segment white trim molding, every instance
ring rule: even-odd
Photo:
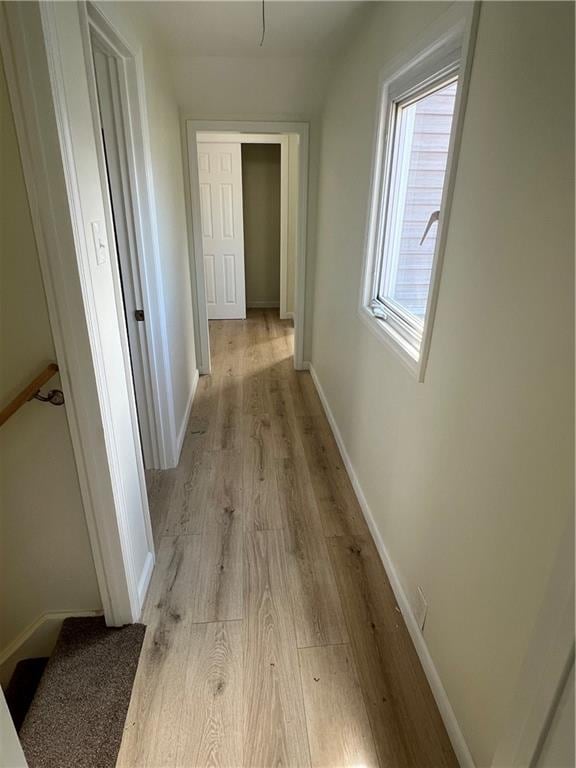
[[[414,614],[394,563],[390,556],[363,491],[334,416],[314,367],[310,363],[309,370],[356,495],[393,590],[397,602],[416,650],[461,768],[475,768],[475,764],[432,658],[425,640]]]
[[[185,164],[187,213],[189,228],[189,243],[191,259],[192,290],[196,300],[193,304],[197,355],[197,365],[201,374],[210,373],[209,331],[205,290],[205,284],[201,230],[201,215],[199,201],[198,163],[196,149],[197,136],[207,132],[213,133],[241,135],[241,142],[248,143],[247,136],[254,134],[278,135],[278,139],[267,139],[281,143],[284,155],[286,151],[280,140],[280,135],[297,134],[299,142],[297,255],[295,261],[294,332],[294,366],[298,371],[303,369],[305,309],[308,194],[309,123],[304,122],[289,122],[230,120],[185,119],[183,123],[183,138],[187,160]]]
[[[197,134],[197,143],[205,142],[212,143],[227,143],[231,142],[243,144],[281,144],[283,139],[281,134],[229,132],[221,132],[199,131]]]
[[[574,640],[575,601],[574,580],[574,517],[570,515],[555,558],[552,570],[522,665],[515,692],[510,702],[506,719],[490,768],[522,768],[535,766],[551,725],[555,709],[574,660],[575,645]]]
[[[283,134],[280,138],[280,288],[280,296],[278,305],[281,318],[285,317],[288,300],[287,296],[289,277],[289,239],[290,199],[290,187],[294,180],[290,178],[290,164],[289,160],[290,144],[289,136]],[[295,262],[295,258],[291,259]]]
[[[197,388],[199,380],[199,373],[198,369],[195,369],[189,397],[181,424],[179,428],[177,442],[177,456],[180,456],[187,429]]]

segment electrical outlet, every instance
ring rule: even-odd
[[[428,604],[424,595],[422,588],[418,585],[417,589],[415,611],[414,610],[416,621],[423,632],[425,624],[427,615],[428,608]]]

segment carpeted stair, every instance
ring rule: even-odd
[[[134,624],[119,628],[107,628],[102,617],[72,618],[64,621],[54,652],[46,664],[19,732],[21,743],[30,768],[114,768],[118,753],[145,630],[143,624]],[[27,704],[21,682],[33,678],[26,683],[28,692],[42,660],[26,660],[38,663],[20,668],[20,684],[17,677],[18,667],[8,689],[13,688],[12,700],[16,705],[16,711],[12,708],[13,719]]]
[[[11,714],[16,730],[19,731],[32,702],[48,661],[47,657],[24,659],[17,664],[5,692],[6,703]]]

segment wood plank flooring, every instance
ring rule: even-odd
[[[147,482],[158,558],[143,617],[148,626],[117,764],[121,768],[377,768],[455,768],[457,762],[359,506],[309,374],[293,371],[292,327],[273,310],[253,310],[244,321],[212,321],[210,325],[213,374],[200,380],[178,468],[163,472],[148,472]]]

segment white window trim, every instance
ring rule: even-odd
[[[451,8],[413,45],[381,72],[378,91],[378,100],[369,202],[369,212],[366,231],[364,260],[359,305],[359,316],[363,323],[384,343],[395,352],[419,382],[423,382],[430,349],[432,332],[435,315],[451,205],[453,195],[466,100],[468,91],[479,9],[477,2]],[[387,138],[392,104],[399,94],[405,94],[413,84],[420,87],[423,81],[422,72],[434,68],[436,73],[454,66],[456,57],[458,61],[458,85],[436,242],[427,307],[420,347],[415,347],[385,319],[378,318],[370,307],[374,297],[374,275],[382,255],[381,202],[390,159]]]

